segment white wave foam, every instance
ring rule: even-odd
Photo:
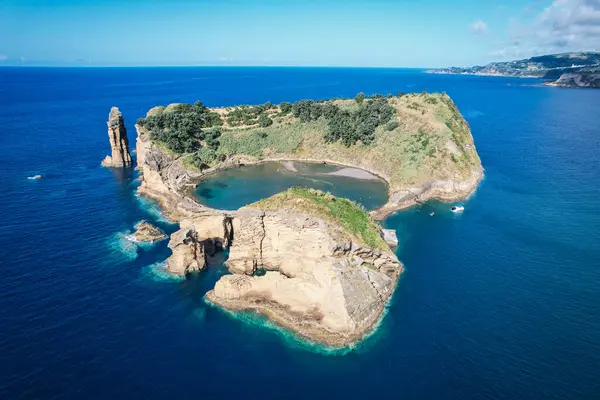
[[[133,234],[127,234],[123,237],[126,239],[137,244],[138,243],[139,243],[138,241]]]
[[[279,325],[271,321],[257,311],[231,311],[212,303],[205,298],[204,301],[209,306],[219,309],[227,315],[232,318],[248,324],[253,325],[260,329],[266,329],[275,333],[283,340],[285,344],[293,348],[320,354],[334,356],[344,355],[353,352],[362,352],[377,341],[377,336],[382,334],[381,329],[381,325],[388,313],[388,307],[385,308],[382,317],[373,330],[366,335],[360,342],[341,347],[330,347],[310,341]]]
[[[141,208],[149,214],[156,218],[159,221],[167,223],[172,223],[172,221],[169,221],[163,214],[160,209],[159,205],[155,202],[145,197],[138,194],[135,194],[136,199],[139,203]]]
[[[150,265],[143,268],[143,275],[149,278],[154,281],[161,282],[179,282],[185,280],[185,277],[174,275],[167,271],[167,266],[168,266],[166,261],[162,261]]]
[[[110,237],[108,241],[108,245],[110,249],[123,255],[129,260],[135,260],[138,255],[137,251],[138,247],[136,243],[129,238],[132,238],[130,230],[125,232],[118,232],[114,234]]]

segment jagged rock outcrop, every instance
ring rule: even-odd
[[[140,185],[137,192],[156,200],[163,206],[163,210],[167,217],[175,221],[184,219],[190,211],[195,212],[201,212],[207,209],[197,203],[192,197],[187,195],[186,190],[195,187],[194,183],[201,179],[202,174],[190,170],[184,167],[181,155],[174,155],[152,141],[144,127],[135,124],[137,135],[136,141],[137,159],[137,169],[140,175]],[[185,210],[178,211],[181,206]]]
[[[205,258],[204,249],[198,238],[194,227],[182,229],[172,234],[168,246],[172,251],[172,255],[167,259],[168,269],[171,273],[178,275],[184,275],[190,272],[202,270],[205,266]]]
[[[180,229],[172,235],[168,245],[173,254],[167,259],[168,271],[174,274],[183,276],[191,272],[203,270],[207,263],[207,258],[213,256],[220,249],[225,249],[229,247],[231,243],[232,230],[230,218],[221,214],[207,215],[195,220],[183,220],[180,224]]]
[[[169,245],[174,254],[168,259],[169,271],[179,274],[204,269],[208,250],[214,246],[228,248],[230,254],[226,265],[232,274],[223,276],[206,296],[209,301],[231,310],[257,310],[275,322],[310,340],[320,342],[333,347],[346,346],[363,338],[379,321],[403,268],[393,252],[360,246],[346,236],[339,226],[305,213],[275,212],[256,209],[244,209],[232,213],[207,216],[182,221],[182,228],[172,236]]]
[[[143,219],[142,221],[135,225],[135,231],[132,236],[139,242],[150,242],[150,243],[158,241],[165,239],[168,236],[158,228],[152,225]]]
[[[129,144],[122,114],[117,107],[112,107],[109,115],[109,119],[107,123],[109,140],[112,152],[111,156],[107,156],[102,162],[102,165],[108,167],[127,167],[132,165],[132,160],[129,149]]]

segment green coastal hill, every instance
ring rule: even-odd
[[[208,108],[198,102],[193,105],[179,104],[153,108],[138,123],[140,132],[169,153],[182,159],[185,167],[199,171],[205,171],[235,157],[253,161],[279,159],[323,161],[357,167],[376,173],[388,182],[391,190],[423,186],[425,182],[444,181],[467,181],[476,183],[481,177],[481,164],[475,148],[469,127],[450,97],[445,94],[424,92],[417,94],[380,95],[366,96],[361,93],[353,99],[304,100],[293,103],[250,105],[218,108]]]
[[[492,76],[535,77],[548,80],[547,84],[551,86],[577,87],[600,88],[600,52],[574,52],[532,57],[527,59],[504,62],[494,62],[483,66],[463,67],[454,67],[429,70],[425,72],[440,74],[462,74]]]

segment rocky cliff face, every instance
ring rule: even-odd
[[[253,161],[239,157],[235,157],[227,160],[210,169],[201,172],[187,168],[183,161],[184,156],[172,153],[151,140],[148,133],[144,127],[136,125],[137,137],[136,141],[137,159],[137,169],[140,174],[141,183],[138,192],[158,201],[163,207],[163,212],[174,221],[180,221],[192,215],[215,211],[199,204],[189,193],[203,177],[216,171],[233,167],[244,163],[249,164]]]
[[[563,74],[555,81],[547,83],[548,86],[564,87],[577,88],[600,88],[600,69],[596,69],[596,73],[588,72],[590,73],[583,72],[577,73],[579,72],[565,73]]]
[[[108,156],[102,161],[102,165],[108,167],[127,167],[132,165],[132,161],[129,149],[129,144],[124,123],[122,114],[117,107],[112,107],[109,115],[109,119],[107,123],[109,140],[112,152],[112,156]]]
[[[419,203],[431,200],[453,201],[469,197],[475,190],[483,177],[483,168],[474,168],[469,178],[455,181],[451,180],[435,180],[426,182],[421,186],[398,190],[391,192],[388,202],[371,213],[376,219],[382,219],[395,211],[407,208]]]
[[[141,184],[137,191],[160,202],[166,215],[174,220],[184,219],[188,211],[196,211],[200,212],[205,209],[192,199],[186,195],[186,189],[194,187],[194,182],[199,180],[202,174],[186,169],[182,161],[182,157],[171,153],[153,142],[143,127],[136,125],[137,137],[136,141],[137,159],[137,168],[140,175]]]
[[[168,245],[172,251],[172,255],[167,261],[168,265],[168,269],[171,273],[182,276],[195,271],[201,271],[206,267],[208,259],[216,254],[219,249],[228,249],[231,244],[231,240],[233,233],[232,229],[231,218],[222,213],[204,213],[206,214],[196,216],[194,220],[185,219],[180,222],[180,229],[172,235]]]
[[[256,209],[246,209],[227,214],[206,215],[182,221],[182,228],[172,236],[170,244],[174,254],[168,259],[169,271],[178,274],[204,269],[209,253],[219,247],[227,248],[230,253],[226,264],[232,275],[223,276],[206,296],[209,301],[231,310],[257,310],[275,322],[310,340],[336,347],[346,346],[359,340],[377,324],[394,289],[403,267],[392,252],[373,249],[360,246],[341,233],[340,228],[310,215],[285,211],[267,212]]]

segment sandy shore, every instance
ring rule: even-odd
[[[356,179],[365,180],[379,180],[379,177],[364,170],[356,168],[351,168],[343,168],[333,172],[320,174],[318,175],[331,176],[341,176],[348,177]]]
[[[325,176],[340,176],[363,180],[379,180],[380,178],[373,174],[367,171],[357,168],[345,167],[338,170],[332,172],[326,173],[320,173],[316,175]],[[294,161],[281,161],[281,163],[288,171],[293,172],[299,172],[295,165]]]

